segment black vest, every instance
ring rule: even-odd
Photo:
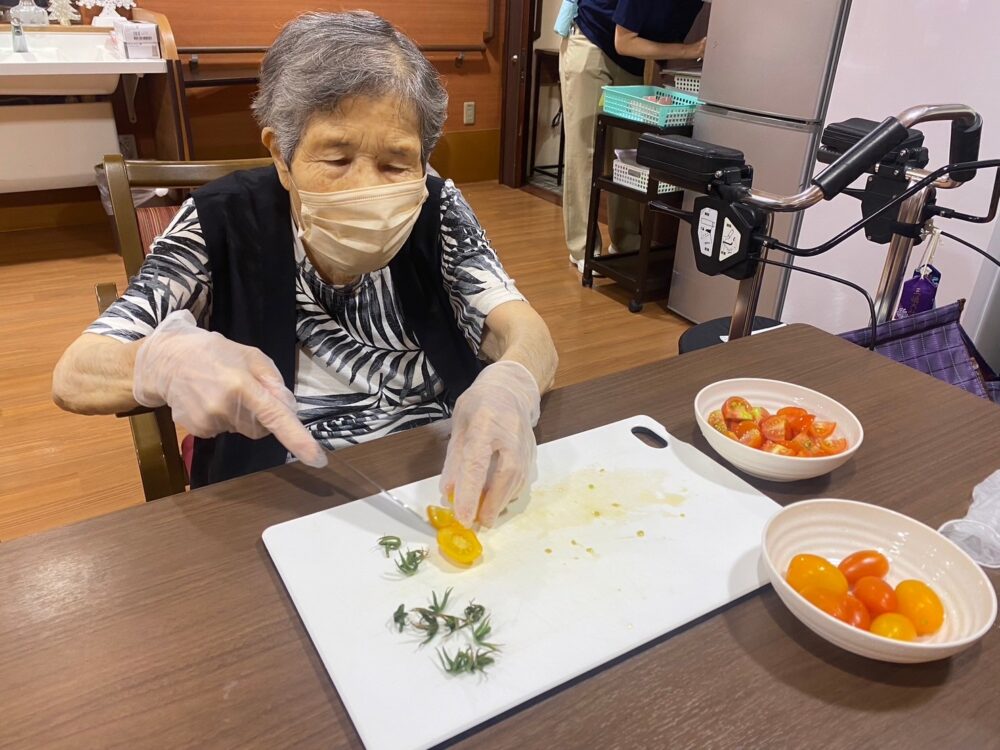
[[[288,388],[294,391],[297,346],[296,273],[289,196],[281,184],[274,167],[232,173],[196,191],[193,195],[208,255],[212,284],[212,298],[209,328],[240,344],[257,347],[275,362]],[[440,228],[441,179],[427,176],[429,196],[406,243],[389,265],[392,283],[405,321],[443,383],[449,406],[470,385],[482,367],[458,327],[442,278]],[[193,488],[284,464],[288,451],[272,435],[255,441],[235,433],[224,433],[212,439],[195,439],[191,481]]]

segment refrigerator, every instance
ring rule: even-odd
[[[1000,26],[1000,3],[980,0],[881,0],[853,3],[826,118],[832,123],[856,116],[878,121],[916,104],[957,102],[975,107],[984,119],[980,156],[985,159],[1000,158],[1000,58],[995,37]],[[940,307],[964,297],[967,301],[961,324],[994,369],[1000,369],[1000,275],[992,264],[946,237],[938,245],[934,264],[943,274],[935,299]],[[782,318],[787,322],[805,322],[836,334],[868,324],[868,306],[855,291],[832,282],[793,272],[789,277]],[[886,256],[886,246],[871,244],[859,233],[829,252],[796,263],[853,281],[875,294]],[[861,218],[860,203],[844,195],[804,211],[799,245],[818,245]],[[993,186],[993,172],[983,171],[959,189],[938,191],[938,203],[971,214],[985,214]],[[939,219],[937,225],[1000,258],[1000,223],[975,224]],[[930,157],[929,169],[948,162],[950,131],[948,123],[932,122],[917,125],[924,134]],[[926,245],[914,247],[905,277],[909,278],[920,259]],[[713,3],[713,19],[722,2]]]
[[[852,0],[712,0],[708,31],[708,42],[701,77],[700,99],[705,103],[694,115],[693,138],[742,150],[754,171],[754,186],[773,193],[796,193],[810,181]],[[723,276],[710,277],[698,272],[689,228],[683,223],[679,232],[668,304],[669,309],[696,323],[731,315],[739,282]],[[772,267],[765,272],[756,314],[779,319],[789,271]],[[785,242],[795,243],[802,217],[796,214],[776,214],[771,235]],[[684,199],[684,208],[690,210],[697,195],[689,192]],[[773,259],[788,262],[784,253],[772,253]]]

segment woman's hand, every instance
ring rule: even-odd
[[[697,42],[684,45],[684,55],[682,59],[698,60],[704,57],[707,43],[707,37],[704,37]]]
[[[452,431],[440,484],[443,497],[453,493],[456,517],[462,525],[470,526],[477,520],[485,526],[491,526],[505,507],[522,489],[535,460],[536,444],[532,429],[537,422],[540,410],[540,391],[534,376],[521,364],[506,360],[487,366],[457,401],[453,414]]]
[[[218,333],[211,333],[198,328],[190,312],[184,310],[172,313],[143,341],[136,354],[133,378],[133,395],[138,403],[146,407],[171,406],[173,420],[198,437],[209,438],[224,432],[236,432],[256,440],[272,433],[298,459],[310,466],[321,467],[328,463],[323,449],[297,418],[295,396],[285,387],[280,373],[272,360],[257,349],[232,342]]]

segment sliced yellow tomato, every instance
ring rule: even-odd
[[[473,531],[456,522],[437,530],[437,540],[441,553],[450,560],[461,565],[472,565],[482,554],[483,548],[476,535]]]
[[[427,507],[427,514],[430,524],[436,529],[441,529],[452,524],[457,523],[455,516],[454,511],[449,508],[431,505]]]

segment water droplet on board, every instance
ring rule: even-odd
[[[636,536],[641,538],[645,536],[645,531],[643,530],[639,530],[636,532]]]
[[[550,548],[546,548],[545,551],[546,554],[552,554],[553,550]]]

